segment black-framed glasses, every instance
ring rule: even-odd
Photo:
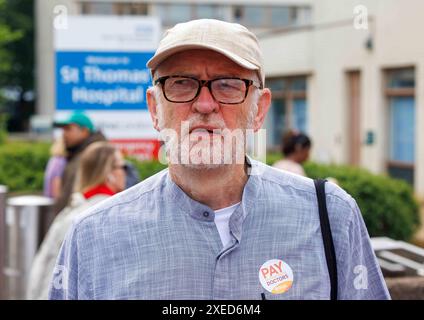
[[[258,88],[262,86],[253,80],[228,77],[217,78],[210,80],[200,80],[196,78],[187,76],[172,75],[161,77],[154,81],[155,86],[160,82],[165,99],[174,103],[185,103],[190,102],[197,98],[200,93],[202,87],[206,86],[215,100],[219,103],[226,104],[238,104],[243,103],[247,96],[249,87],[253,85]]]

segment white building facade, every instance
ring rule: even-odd
[[[393,176],[407,180],[414,185],[417,194],[424,196],[424,111],[422,107],[424,100],[424,43],[418,40],[417,34],[424,23],[419,15],[424,9],[424,2],[417,0],[402,1],[392,0],[342,1],[321,0],[312,2],[313,25],[307,27],[259,35],[266,59],[265,66],[269,86],[286,89],[277,90],[276,98],[267,125],[271,134],[276,134],[277,126],[296,128],[309,133],[314,141],[313,158],[319,161],[358,165],[377,173],[388,173]],[[302,87],[304,94],[296,97],[296,90]],[[278,114],[283,116],[276,121]],[[303,83],[300,87],[294,83]]]

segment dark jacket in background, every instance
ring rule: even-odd
[[[126,173],[126,186],[125,188],[127,189],[135,185],[140,182],[140,177],[136,167],[130,162],[128,161],[126,161],[127,168]]]
[[[70,197],[73,192],[75,178],[79,164],[80,157],[83,151],[92,143],[99,141],[106,141],[105,136],[100,132],[93,133],[85,140],[79,145],[71,148],[67,148],[67,164],[64,171],[62,178],[61,194],[55,204],[54,210],[57,215],[63,208],[64,208],[69,204]]]

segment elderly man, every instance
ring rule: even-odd
[[[329,299],[336,279],[337,299],[388,299],[389,295],[370,243],[368,234],[355,201],[335,184],[327,184],[326,200],[334,247],[337,272],[331,271],[327,263],[325,246],[321,229],[316,192],[312,180],[274,169],[245,156],[245,139],[225,143],[226,137],[237,137],[233,133],[260,129],[270,105],[271,93],[264,85],[264,74],[261,53],[255,36],[243,26],[215,20],[197,20],[177,25],[165,34],[154,57],[148,63],[155,85],[147,91],[148,104],[154,126],[165,137],[169,168],[90,210],[76,220],[61,249],[50,291],[50,299]]]

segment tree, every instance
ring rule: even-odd
[[[0,0],[0,78],[5,74],[11,70],[12,60],[12,53],[8,47],[7,49],[7,45],[23,37],[21,31],[12,31],[10,27],[7,23],[6,18],[7,13],[5,0]]]
[[[0,0],[0,88],[15,93],[17,97],[8,103],[9,121],[9,129],[22,130],[22,120],[28,120],[34,109],[34,102],[30,94],[34,91],[34,0]]]

